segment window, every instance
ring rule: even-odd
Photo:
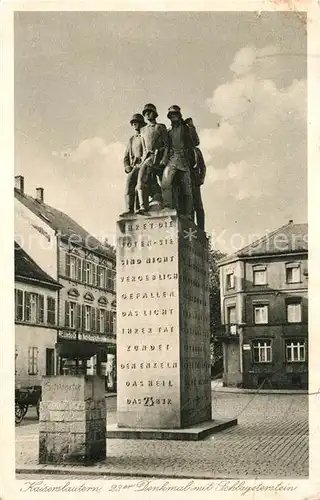
[[[268,322],[268,306],[266,305],[258,305],[254,306],[254,320],[255,324],[267,324]]]
[[[71,279],[76,279],[76,257],[71,255],[70,258],[70,273],[69,275]]]
[[[84,322],[85,329],[86,331],[90,331],[92,328],[92,307],[87,305],[85,307],[85,324]]]
[[[20,290],[16,290],[15,296],[16,302],[16,321],[23,321],[35,324],[44,324],[44,296],[40,294],[32,293],[28,292],[24,292]]]
[[[83,261],[83,279],[85,283],[96,286],[97,282],[97,268],[96,264],[87,261]]]
[[[286,353],[287,361],[290,362],[302,362],[306,361],[306,354],[305,341],[286,341]]]
[[[84,278],[84,282],[88,284],[92,283],[91,282],[92,277],[91,272],[91,263],[87,261],[84,261],[83,264]]]
[[[226,288],[229,289],[233,289],[235,287],[234,274],[233,272],[227,272],[226,277]]]
[[[300,283],[301,281],[301,269],[300,264],[294,263],[290,264],[286,264],[286,282],[289,284],[296,283]]]
[[[104,309],[99,308],[98,310],[97,308],[97,331],[100,333],[105,333],[106,331],[106,312],[108,312]]]
[[[28,354],[28,374],[31,375],[38,375],[38,348],[36,347],[29,347]]]
[[[257,363],[267,363],[272,361],[272,359],[271,340],[258,340],[260,341],[255,341],[253,344],[253,354],[254,362]]]
[[[287,303],[287,319],[288,323],[301,323],[301,302],[297,301],[295,302],[291,302]]]
[[[55,325],[56,321],[56,311],[55,313],[56,307],[56,303],[55,299],[51,297],[47,297],[47,324],[50,325]]]
[[[68,328],[72,328],[72,329],[76,328],[77,305],[75,302],[70,302],[66,301],[65,304],[65,326]]]
[[[267,283],[267,271],[265,266],[254,266],[253,269],[253,281],[254,285],[258,286],[259,285],[266,285]]]
[[[16,289],[15,292],[15,315],[16,321],[23,321],[24,314],[22,313],[24,312],[23,307],[23,291],[18,289]]]
[[[105,268],[102,266],[98,266],[98,286],[102,288],[106,288],[106,268]]]

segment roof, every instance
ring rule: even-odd
[[[239,250],[233,254],[224,258],[219,261],[219,266],[235,260],[249,258],[259,256],[266,256],[295,253],[303,253],[308,252],[308,224],[295,224],[290,221],[289,223],[268,234]]]
[[[54,208],[43,202],[39,202],[34,198],[26,194],[22,194],[19,190],[15,188],[15,197],[41,219],[46,223],[65,240],[69,240],[74,244],[79,244],[92,251],[115,260],[115,252],[110,248],[105,246],[97,239],[65,213]]]
[[[20,245],[15,242],[14,252],[15,254],[14,262],[15,264],[15,280],[20,281],[35,282],[39,285],[45,287],[57,289],[63,287],[55,280],[39,267],[33,259],[24,251]]]

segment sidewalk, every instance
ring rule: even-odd
[[[308,394],[308,390],[299,390],[277,389],[248,389],[233,387],[224,387],[223,384],[222,379],[211,380],[211,385],[212,391],[216,392],[229,393],[255,394],[285,394],[289,395],[298,394]]]

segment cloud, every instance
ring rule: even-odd
[[[307,85],[305,80],[294,80],[287,86],[278,85],[274,80],[265,77],[271,67],[275,67],[274,56],[277,52],[276,47],[267,47],[258,50],[253,47],[244,47],[236,53],[230,67],[232,74],[230,80],[215,89],[211,97],[206,100],[210,111],[217,116],[218,127],[200,131],[200,141],[208,166],[208,181],[204,189],[212,189],[212,185],[218,186],[217,195],[232,197],[236,200],[255,199],[270,197],[284,199],[293,192],[299,194],[305,185],[306,167],[306,109]]]
[[[124,208],[124,197],[125,175],[123,165],[123,158],[125,145],[120,142],[107,143],[100,137],[93,137],[82,140],[74,149],[69,149],[55,155],[64,166],[64,179],[69,186],[63,202],[68,208],[67,212],[74,216],[78,222],[93,232],[98,238],[103,239],[108,236],[111,244],[115,244],[115,222]],[[65,207],[60,203],[62,211]],[[64,190],[62,185],[60,192]],[[100,207],[96,211],[94,207]]]

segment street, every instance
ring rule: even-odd
[[[217,478],[234,478],[271,477],[294,478],[308,476],[308,396],[299,394],[248,394],[213,392],[213,417],[218,419],[238,417],[238,425],[197,442],[130,440],[107,439],[107,460],[89,468],[90,474],[99,475],[126,474],[138,476],[151,475],[174,477]],[[35,410],[31,408],[22,423],[16,427],[16,468],[23,469],[32,466],[37,469],[38,427]],[[116,422],[116,397],[106,398],[107,406],[107,422],[111,424]],[[69,467],[76,472],[63,478],[77,477],[76,468]]]

